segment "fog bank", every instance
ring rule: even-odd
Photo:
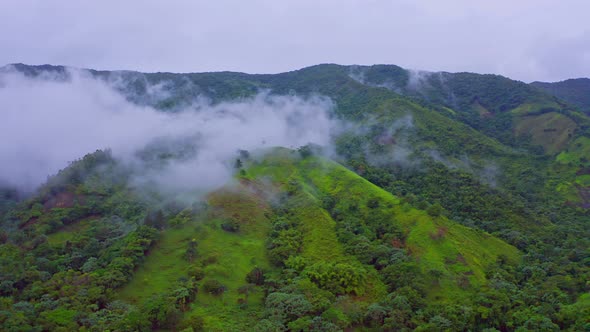
[[[145,161],[137,157],[137,152],[153,146],[172,150],[186,145],[192,148],[191,152],[158,168],[138,168],[143,176],[140,181],[154,183],[166,189],[191,189],[208,190],[223,184],[232,177],[234,159],[238,150],[252,150],[265,147],[281,146],[295,148],[308,143],[328,145],[336,125],[329,114],[334,105],[328,98],[320,97],[275,96],[262,92],[253,97],[212,105],[204,98],[197,98],[191,105],[177,113],[163,113],[152,108],[131,103],[112,86],[91,76],[87,71],[69,70],[68,79],[47,74],[34,78],[26,77],[19,72],[8,70],[0,74],[0,157],[0,182],[29,192],[45,181],[48,175],[54,174],[70,162],[98,149],[110,148],[116,158],[130,165],[144,167]]]

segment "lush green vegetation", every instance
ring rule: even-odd
[[[590,79],[586,78],[579,78],[577,79],[569,79],[564,81],[551,83],[541,82],[534,82],[530,84],[573,105],[586,113],[590,113]]]
[[[115,73],[128,83],[120,88],[132,101],[172,112],[201,94],[216,102],[253,95],[264,88],[276,94],[327,95],[335,102],[334,116],[349,122],[334,140],[334,153],[329,159],[319,146],[305,146],[296,151],[277,147],[260,158],[240,154],[234,182],[197,200],[176,202],[156,192],[138,192],[129,180],[134,171],[118,163],[108,151],[97,151],[75,162],[51,178],[34,194],[25,198],[11,188],[0,191],[0,327],[7,331],[200,331],[381,331],[485,331],[590,331],[590,159],[590,119],[560,101],[526,84],[493,75],[409,72],[397,66],[355,66],[321,65],[276,75],[251,75],[236,73],[169,74]],[[140,157],[155,161],[194,152],[179,146],[178,150],[160,154],[156,148],[142,151]],[[146,87],[161,83],[172,91],[163,99],[151,98]],[[68,75],[62,67],[24,67],[18,69],[33,77],[42,69]],[[113,72],[92,72],[101,79],[112,79]]]

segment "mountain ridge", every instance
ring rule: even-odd
[[[239,71],[228,71],[224,70],[214,71],[147,71],[124,69],[95,69],[88,67],[81,67],[65,65],[42,64],[10,63],[4,65],[0,68],[4,68],[12,66],[22,69],[27,68],[33,68],[42,70],[53,69],[65,69],[70,68],[80,70],[85,70],[99,72],[127,72],[147,74],[173,74],[178,75],[201,74],[221,73],[240,74],[256,76],[273,75],[277,75],[300,71],[309,68],[325,66],[352,67],[371,67],[375,66],[396,67],[408,71],[420,72],[432,74],[467,74],[482,75],[497,76],[524,83],[528,85],[541,84],[555,84],[570,81],[585,80],[589,80],[590,78],[584,77],[567,78],[559,81],[543,81],[535,80],[528,83],[524,81],[518,80],[502,74],[471,72],[469,71],[438,71],[415,69],[406,68],[393,64],[374,64],[370,65],[354,64],[322,63],[307,66],[290,70],[273,73],[254,73]]]
[[[164,114],[190,112],[194,99],[202,95],[210,99],[198,112],[209,111],[212,104],[231,108],[232,102],[274,96],[325,97],[331,101],[330,115],[343,123],[327,146],[308,145],[236,152],[225,162],[232,170],[226,185],[203,195],[194,188],[178,196],[155,185],[142,186],[134,177],[200,155],[199,136],[150,145],[140,151],[147,164],[134,168],[107,150],[95,151],[69,164],[24,200],[7,191],[0,196],[0,326],[6,330],[127,330],[306,331],[375,330],[439,331],[495,329],[505,331],[552,330],[584,330],[588,325],[589,258],[590,170],[590,119],[569,104],[524,83],[495,75],[413,73],[397,66],[358,66],[318,65],[286,73],[253,75],[229,72],[186,74],[90,71],[92,77],[136,105],[148,106]],[[20,67],[33,79],[45,79],[43,68]],[[49,68],[63,74],[64,67]],[[67,77],[58,84],[71,84]]]

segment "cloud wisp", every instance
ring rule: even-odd
[[[329,99],[322,97],[273,96],[263,92],[249,98],[215,104],[208,103],[205,98],[199,98],[189,107],[179,112],[166,113],[130,102],[113,87],[104,81],[93,78],[88,72],[70,69],[66,79],[48,74],[33,78],[8,70],[0,74],[0,111],[4,120],[0,123],[0,183],[16,186],[22,190],[31,191],[45,181],[48,176],[67,166],[68,163],[98,149],[110,148],[116,158],[143,171],[139,182],[148,182],[170,190],[209,190],[228,182],[234,171],[232,160],[238,150],[253,150],[261,148],[279,146],[295,148],[308,143],[329,145],[336,123],[329,115],[333,105]],[[157,168],[142,168],[145,161],[138,157],[138,152],[156,146],[174,149],[184,145],[191,147],[192,153]]]

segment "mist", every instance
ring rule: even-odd
[[[114,157],[136,169],[135,182],[155,185],[164,190],[191,190],[208,191],[229,181],[235,170],[233,164],[238,150],[255,150],[279,146],[294,148],[310,143],[328,145],[337,122],[329,116],[334,106],[330,99],[323,97],[274,96],[264,91],[255,96],[213,105],[204,98],[196,98],[193,103],[174,113],[166,113],[128,101],[113,85],[92,77],[87,71],[68,69],[67,78],[44,74],[33,79],[11,69],[0,73],[0,110],[3,120],[0,124],[0,184],[14,186],[23,191],[31,191],[46,181],[47,177],[66,167],[68,163],[99,149],[111,149]],[[148,167],[140,152],[155,146],[171,150],[189,147],[180,158],[170,160],[159,167]],[[153,88],[153,94],[167,93],[159,86]]]

